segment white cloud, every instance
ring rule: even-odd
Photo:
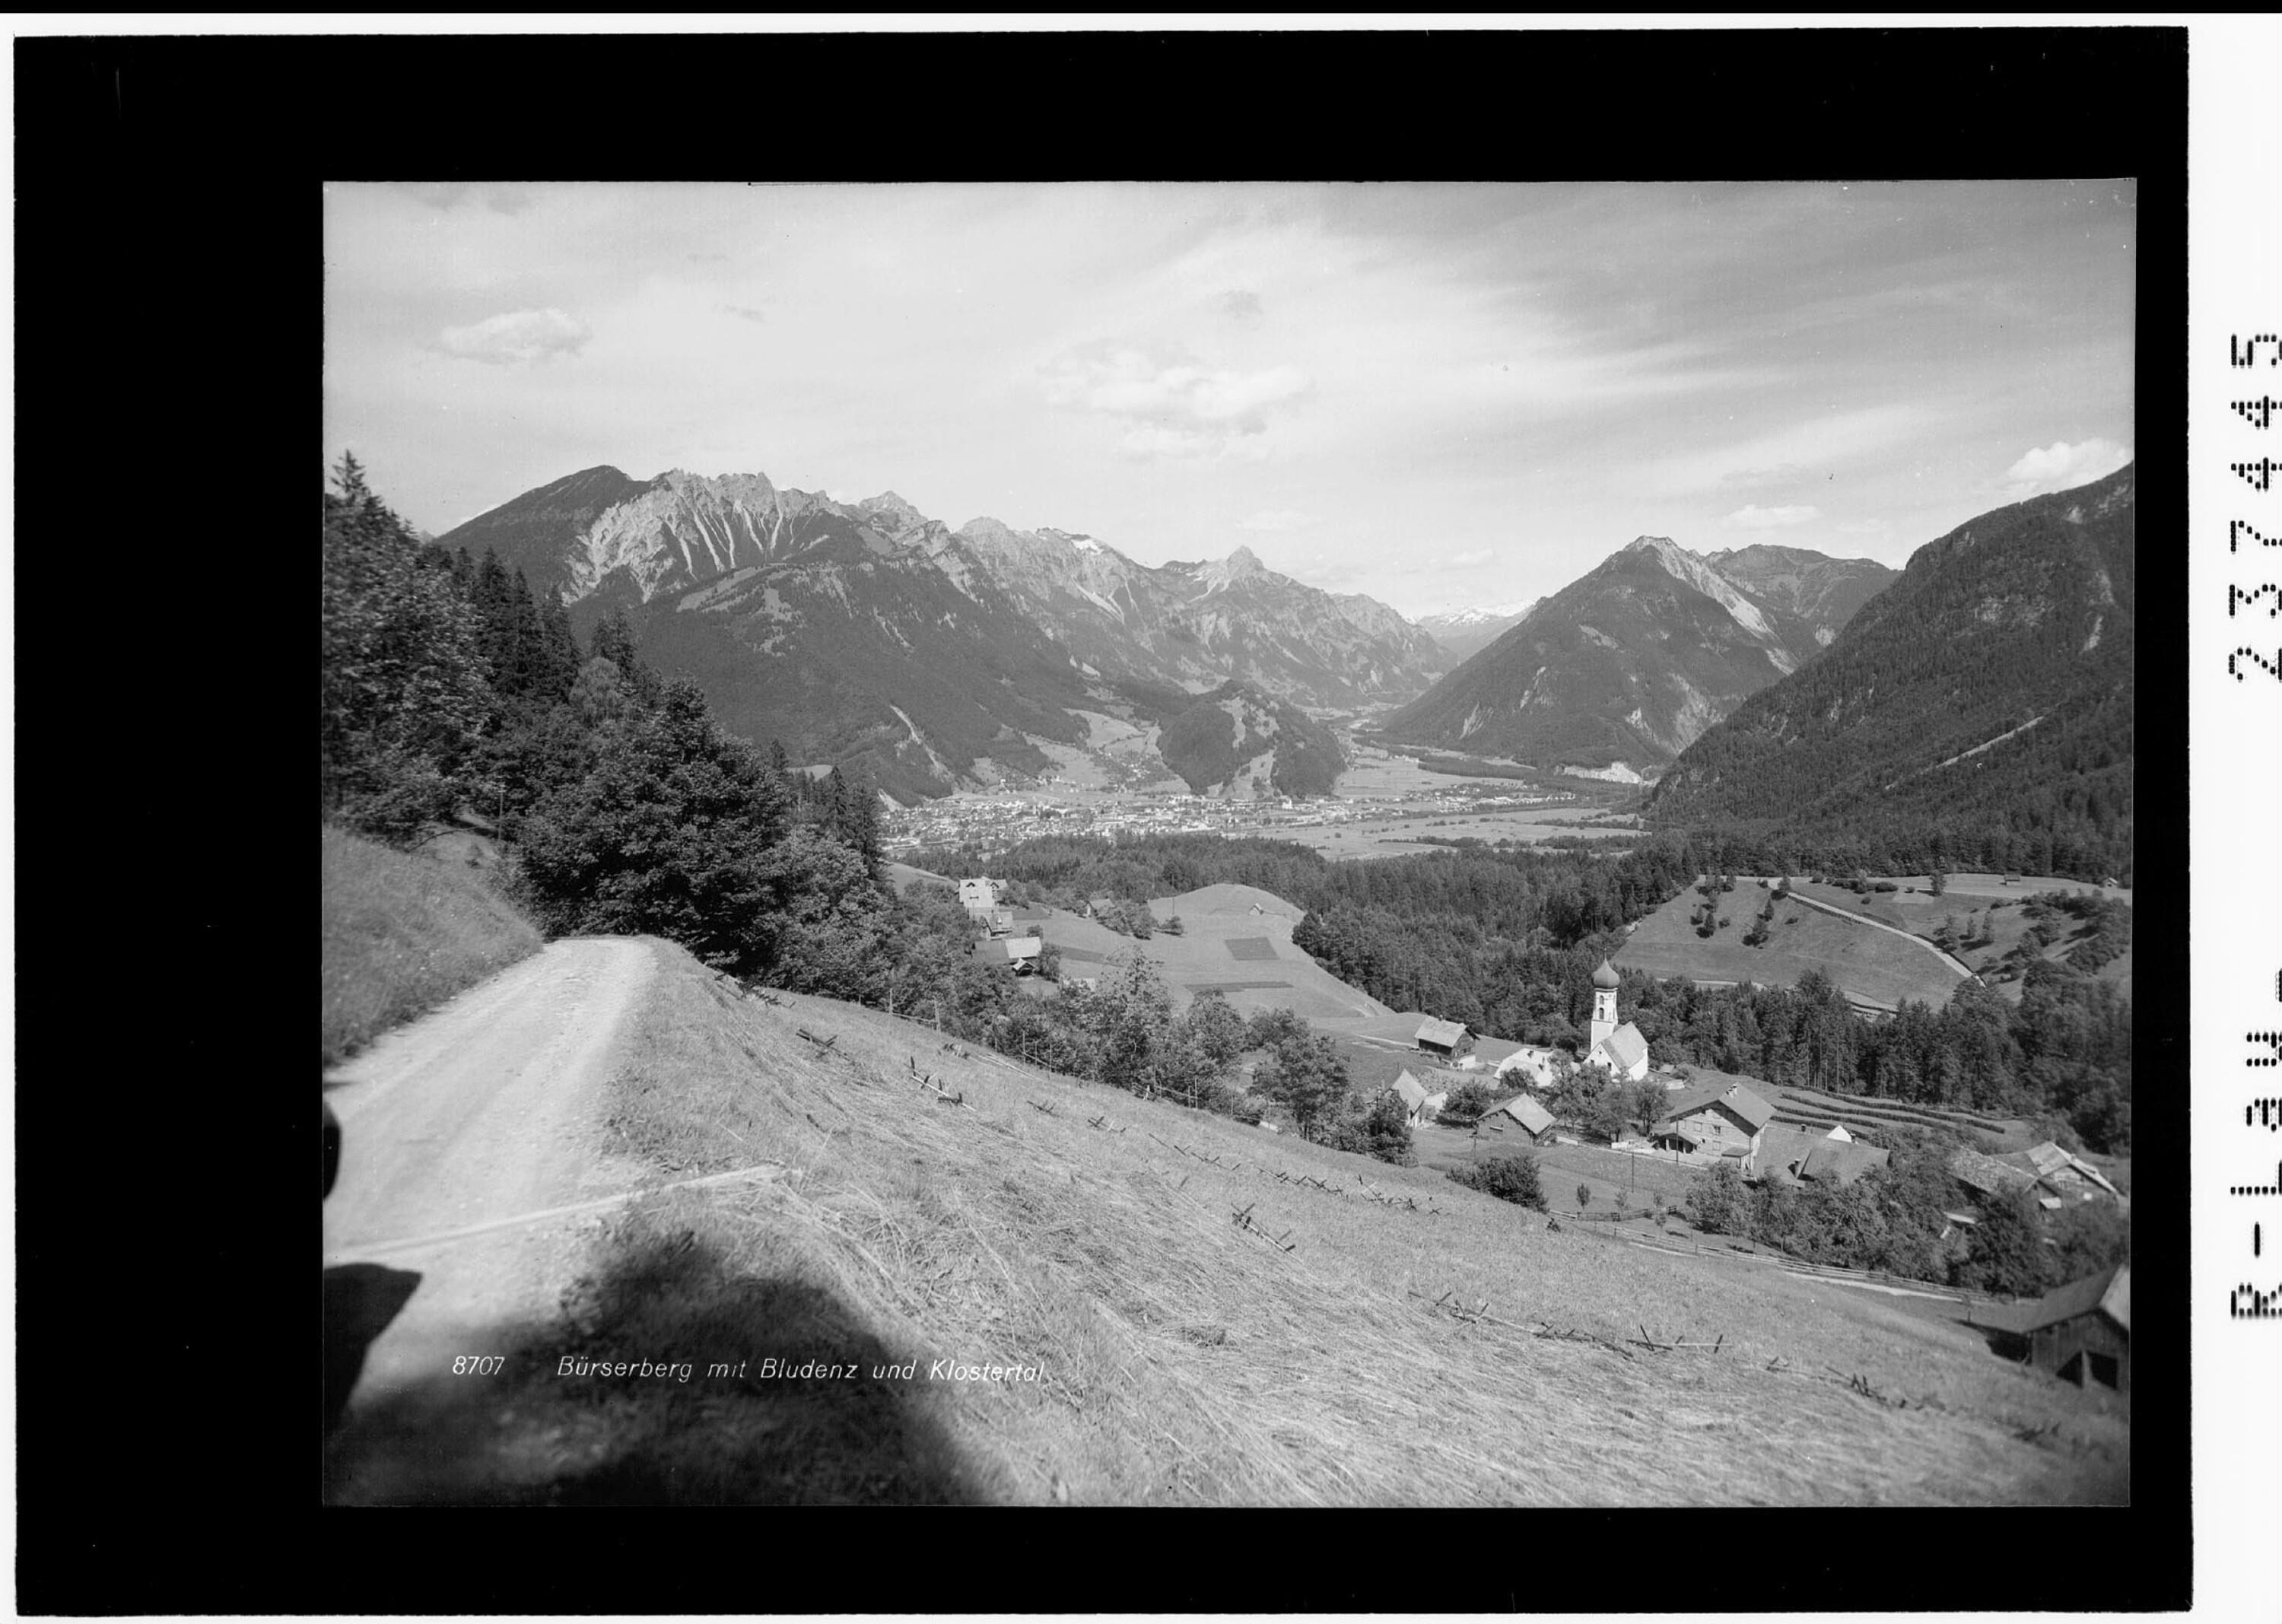
[[[1890,530],[1892,525],[1887,520],[1876,518],[1843,522],[1836,527],[1840,533],[1851,535],[1880,535]]]
[[[1235,527],[1242,530],[1267,532],[1290,532],[1322,523],[1318,516],[1300,510],[1287,509],[1262,509],[1236,522]]]
[[[1492,561],[1496,556],[1494,548],[1484,547],[1449,555],[1444,561],[1445,567],[1456,568],[1471,567]]]
[[[556,308],[507,313],[469,326],[444,329],[439,342],[446,353],[489,364],[501,365],[533,362],[558,354],[575,354],[594,335],[583,322]]]
[[[2132,449],[2096,436],[2073,446],[2058,440],[2050,447],[2032,448],[2015,462],[2005,473],[2008,497],[2015,501],[2040,493],[2068,489],[2103,477],[2132,460]]]
[[[1820,509],[1811,505],[1791,505],[1766,508],[1748,504],[1719,521],[1722,527],[1731,529],[1765,529],[1787,527],[1812,522],[1820,517]]]
[[[1065,352],[1045,369],[1046,398],[1055,405],[1122,418],[1129,426],[1118,444],[1128,455],[1140,458],[1219,456],[1254,461],[1266,455],[1266,447],[1243,443],[1266,432],[1269,413],[1309,392],[1312,381],[1298,367],[1285,365],[1248,371],[1214,369],[1185,362],[1167,363],[1147,352],[1131,346],[1100,344]]]

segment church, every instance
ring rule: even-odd
[[[1617,1017],[1617,992],[1620,978],[1606,958],[1592,976],[1595,991],[1588,1047],[1582,1064],[1605,1066],[1618,1076],[1636,1082],[1647,1077],[1649,1068],[1648,1045],[1635,1025],[1628,1022],[1619,1025]]]

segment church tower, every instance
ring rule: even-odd
[[[1605,958],[1592,977],[1595,991],[1587,1055],[1596,1052],[1618,1030],[1617,995],[1620,977]]]

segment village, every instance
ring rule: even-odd
[[[1249,797],[1199,795],[1175,790],[1100,791],[1007,789],[960,794],[885,812],[882,824],[883,846],[889,856],[905,859],[926,850],[965,846],[990,851],[1056,834],[1100,836],[1184,834],[1295,837],[1306,831],[1359,823],[1518,811],[1575,804],[1576,792],[1468,783],[1447,788],[1415,789],[1381,796],[1335,796],[1312,799],[1268,795]]]
[[[1464,1023],[1370,1004],[1341,1014],[1314,1006],[1311,1025],[1339,1041],[1359,1097],[1393,1096],[1427,1165],[1445,1168],[1484,1155],[1525,1151],[1559,1174],[1583,1176],[1580,1195],[1602,1185],[1611,1205],[1600,1216],[1614,1228],[1633,1190],[1657,1190],[1659,1210],[1702,1175],[1730,1170],[1737,1187],[1845,1189],[1892,1160],[1881,1132],[1944,1124],[1942,1114],[1875,1100],[1844,1101],[1750,1077],[1655,1062],[1638,1026],[1619,1017],[1619,975],[1605,958],[1592,975],[1593,1015],[1581,1053],[1479,1034]],[[2128,1263],[2022,1303],[1956,1298],[1994,1347],[2072,1383],[2130,1392]],[[2080,1204],[2105,1204],[2129,1216],[2129,1192],[2092,1161],[2045,1138],[2001,1152],[1956,1145],[1945,1169],[1971,1200],[1943,1207],[1940,1240],[1948,1256],[1964,1257],[1988,1202],[2025,1198],[2047,1217]],[[1048,946],[1091,973],[1106,956],[1067,939],[1082,929],[1091,941],[1128,906],[1105,897],[1075,912],[1005,905],[1003,884],[985,876],[959,881],[959,898],[977,929],[976,952],[1021,980],[1030,996],[1051,997],[1055,987],[1094,989],[1098,973],[1044,975]],[[1271,930],[1270,894],[1222,886],[1222,909],[1196,909],[1205,896],[1161,901],[1176,930],[1184,905],[1201,914],[1199,940],[1183,944],[1259,962],[1304,954],[1269,936],[1214,939],[1213,913],[1235,913],[1243,930]],[[1578,1110],[1575,1103],[1613,1087],[1663,1091],[1646,1131],[1628,1131],[1623,1117]],[[1294,983],[1176,982],[1176,990],[1218,992],[1252,1009],[1307,1001]],[[1599,1087],[1575,1087],[1580,1074],[1597,1072]],[[1262,1118],[1263,1131],[1286,1132],[1286,1124]],[[1239,1068],[1249,1077],[1259,1062],[1254,1055]]]

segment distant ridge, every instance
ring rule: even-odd
[[[1847,561],[1848,590],[1781,594],[1808,602],[1810,613],[1762,594],[1665,537],[1643,535],[1611,555],[1586,575],[1541,602],[1418,700],[1392,714],[1383,726],[1392,738],[1559,767],[1638,770],[1667,763],[1749,695],[1797,669],[1836,633],[1832,617],[1852,612],[1859,588],[1893,575],[1868,561]],[[1790,553],[1788,573],[1822,579],[1820,555]],[[1766,577],[1784,573],[1751,560],[1747,572]]]

